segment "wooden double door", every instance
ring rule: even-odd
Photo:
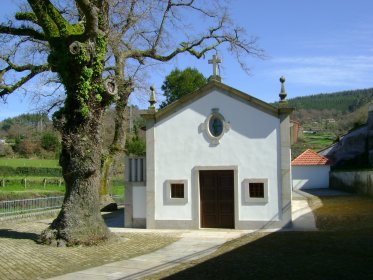
[[[207,171],[199,171],[200,195],[200,204],[201,226],[203,228],[234,228],[234,170],[209,170]]]

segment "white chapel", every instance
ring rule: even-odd
[[[158,111],[154,107],[155,100],[151,97],[151,106],[142,114],[146,121],[146,158],[127,158],[125,174],[126,187],[125,192],[125,227],[145,227],[151,229],[185,229],[218,228],[245,229],[281,228],[291,224],[291,166],[289,117],[292,111],[286,104],[284,85],[285,79],[281,78],[281,89],[279,106],[275,107],[223,83],[217,73],[215,64],[219,61],[215,55],[212,60],[214,71],[207,84],[198,90],[187,95]]]

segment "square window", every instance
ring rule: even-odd
[[[164,201],[165,205],[183,205],[187,203],[188,201],[188,180],[177,180],[170,179],[172,180],[167,180],[165,181],[163,186],[164,190],[163,195],[164,193]]]
[[[184,198],[184,184],[182,184],[172,183],[171,186],[171,198]]]
[[[242,183],[242,196],[243,194],[242,200],[244,204],[249,204],[256,203],[263,204],[268,203],[268,179],[262,178],[257,178],[255,179],[244,179]]]
[[[250,198],[264,198],[264,183],[249,183],[249,190]]]

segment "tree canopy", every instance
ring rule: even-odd
[[[173,102],[177,100],[181,97],[196,90],[207,83],[207,79],[197,69],[188,67],[184,70],[180,70],[176,68],[176,69],[172,70],[170,74],[166,76],[161,88],[163,90],[163,94],[167,99],[161,103],[160,108],[162,108]]]

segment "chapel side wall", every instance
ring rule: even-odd
[[[280,167],[279,182],[281,189],[279,197],[279,211],[280,221],[277,225],[283,227],[290,225],[292,218],[292,210],[291,206],[292,194],[292,185],[291,162],[291,151],[290,128],[290,117],[291,109],[287,108],[286,103],[282,105],[280,101],[280,106],[279,110],[280,114],[280,138],[279,145],[280,143],[279,157]]]
[[[213,91],[186,107],[182,108],[175,114],[155,123],[155,130],[154,134],[156,138],[154,145],[158,157],[154,169],[157,175],[154,181],[154,191],[155,220],[161,222],[166,226],[168,221],[179,221],[181,227],[198,227],[199,213],[199,188],[195,173],[195,167],[202,166],[219,169],[222,167],[237,166],[237,182],[235,193],[237,198],[236,221],[237,227],[246,227],[245,222],[252,222],[258,225],[269,220],[279,221],[279,196],[282,190],[279,182],[281,173],[279,156],[280,150],[280,123],[278,118],[262,111],[235,98],[217,91]],[[219,145],[212,145],[203,132],[201,126],[214,108],[219,108],[219,113],[223,115],[230,124],[230,129],[222,138]],[[248,178],[255,179],[268,179],[268,203],[255,204],[245,203],[243,196],[243,181]],[[188,180],[187,201],[181,205],[172,205],[165,203],[167,180]]]
[[[153,119],[149,119],[146,123],[146,228],[155,228],[155,178],[156,173],[155,166],[155,156],[156,152],[155,137],[155,129],[154,125],[155,121]]]

